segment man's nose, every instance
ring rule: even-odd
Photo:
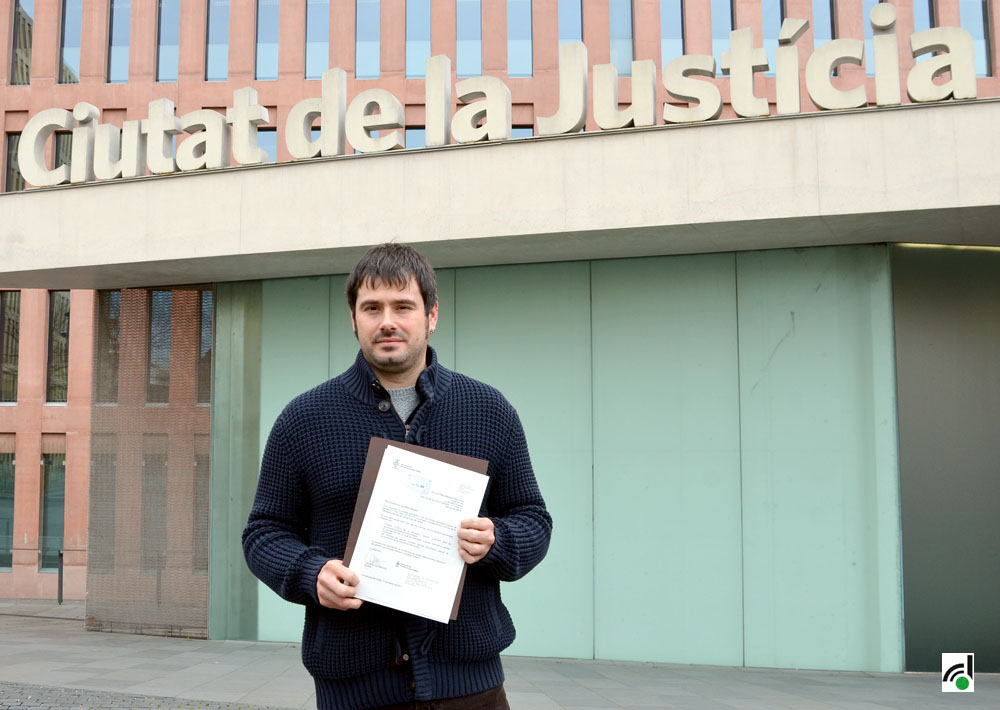
[[[379,325],[380,329],[385,330],[395,330],[395,326],[392,312],[388,309],[383,312],[383,315],[381,321]]]

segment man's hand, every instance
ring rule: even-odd
[[[328,608],[341,610],[358,609],[364,601],[355,598],[356,588],[359,581],[358,575],[344,565],[342,561],[334,559],[328,561],[321,569],[318,575],[316,584],[317,596],[321,605]]]
[[[489,551],[495,542],[494,525],[491,519],[483,517],[464,519],[458,532],[459,552],[462,559],[468,564],[472,564],[483,558]]]

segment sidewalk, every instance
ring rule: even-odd
[[[82,602],[0,601],[0,708],[197,708],[201,710],[234,710],[238,708],[315,708],[313,685],[300,663],[298,644],[230,641],[206,641],[84,631]],[[1000,675],[977,674],[975,694],[941,694],[937,674],[883,674],[777,670],[505,657],[506,687],[512,710],[567,710],[587,708],[669,708],[689,710],[763,710],[771,708],[802,710],[853,710],[978,708],[1000,708]]]

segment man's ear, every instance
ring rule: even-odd
[[[429,329],[431,333],[435,330],[438,319],[438,311],[439,303],[440,302],[436,301],[432,308],[429,314]]]
[[[357,328],[353,309],[349,309],[350,316],[352,325],[352,330],[357,338]]]

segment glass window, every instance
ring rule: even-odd
[[[172,291],[154,291],[149,295],[149,338],[147,368],[147,403],[167,403],[169,399],[171,331]]]
[[[49,330],[47,380],[47,394],[46,398],[48,402],[67,402],[68,353],[70,320],[70,291],[49,291]]]
[[[833,8],[833,0],[812,0],[812,26],[814,37],[814,47],[818,47],[836,37],[835,26],[835,14]]]
[[[208,6],[207,23],[206,70],[205,77],[207,81],[225,81],[228,77],[228,44],[230,9],[230,0],[209,0]]]
[[[42,483],[43,495],[41,517],[41,537],[40,541],[42,570],[54,570],[58,568],[58,554],[63,545],[63,540],[65,505],[65,453],[42,453]]]
[[[305,75],[307,79],[320,79],[323,72],[329,69],[330,0],[307,0],[306,31],[306,62]]]
[[[199,325],[199,348],[197,370],[197,403],[211,403],[212,381],[213,332],[213,290],[201,290],[200,294]]]
[[[426,66],[426,60],[430,57],[431,43],[430,0],[406,0],[406,35],[405,39],[406,59],[406,76],[418,78],[425,76]]]
[[[532,42],[532,5],[531,0],[508,0],[507,6],[508,56],[508,76],[515,77],[530,77],[533,73]]]
[[[63,6],[61,28],[61,51],[58,83],[63,84],[79,84],[82,22],[82,0],[63,0]]]
[[[712,52],[718,65],[722,53],[729,50],[729,34],[734,27],[731,0],[711,0],[712,46]],[[716,73],[721,76],[721,68]]]
[[[114,571],[115,544],[117,471],[116,438],[115,434],[93,434],[91,442],[91,458],[89,512],[89,540],[87,560],[87,573],[110,573]]]
[[[977,76],[984,77],[992,75],[990,56],[989,13],[987,0],[960,0],[959,5],[961,27],[971,34],[973,38]]]
[[[456,24],[457,36],[456,59],[456,75],[462,77],[473,77],[482,75],[482,39],[481,6],[480,0],[456,0]]]
[[[558,0],[558,21],[559,43],[579,42],[583,40],[582,27],[582,0]]]
[[[255,75],[256,80],[276,80],[278,76],[278,54],[279,30],[280,0],[257,0],[256,66]]]
[[[512,129],[512,138],[517,138],[530,137],[534,135],[534,131],[533,126],[513,126]]]
[[[762,0],[762,27],[763,45],[767,53],[769,69],[763,74],[772,78],[775,74],[775,51],[778,45],[778,38],[784,18],[784,0]]]
[[[113,403],[118,401],[118,385],[121,313],[121,291],[100,291],[98,295],[97,303],[98,313],[97,321],[95,371],[96,391],[96,402]]]
[[[355,74],[356,78],[365,79],[378,78],[380,74],[380,0],[357,0],[356,9],[356,53]]]
[[[268,162],[272,163],[276,162],[277,144],[277,133],[275,128],[259,128],[257,133],[258,139],[258,146],[266,151],[268,155]]]
[[[160,82],[176,82],[178,75],[178,59],[180,15],[180,0],[159,0],[159,8],[157,28],[157,71],[156,80]]]
[[[34,11],[34,0],[14,0],[13,33],[11,68],[11,85],[28,85],[30,81],[32,34]]]
[[[60,131],[55,134],[54,166],[58,167],[62,165],[71,165],[72,134],[70,132]]]
[[[660,0],[661,48],[661,66],[665,66],[671,60],[684,54],[683,17],[682,0]]]
[[[421,148],[426,147],[426,141],[425,128],[421,127],[407,127],[405,130],[405,140],[407,149],[414,148]]]
[[[0,569],[11,569],[12,563],[13,527],[14,500],[15,460],[13,451],[3,450],[9,447],[5,446],[0,451]],[[0,436],[0,446],[4,443],[4,437]]]
[[[4,189],[8,192],[17,191],[25,190],[25,182],[23,177],[20,172],[17,155],[20,135],[19,133],[8,133],[7,138],[6,167],[6,172]]]
[[[935,25],[934,20],[934,0],[914,0],[913,6],[914,14],[914,30],[917,32],[929,29]]]
[[[165,568],[165,555],[167,547],[166,534],[167,481],[168,463],[167,434],[143,434],[142,467],[141,554],[141,572],[152,573]]]
[[[1,291],[0,296],[0,351],[0,402],[17,402],[19,346],[19,317],[20,291]]]
[[[107,74],[109,83],[122,83],[128,81],[129,44],[131,0],[110,0],[110,7],[109,48]]]
[[[863,0],[863,21],[865,49],[864,47],[866,72],[868,76],[874,76],[874,55],[873,30],[870,21],[870,14],[872,10],[881,0]]]
[[[634,58],[632,0],[609,0],[609,22],[611,62],[616,66],[619,76],[631,76],[631,64]]]

